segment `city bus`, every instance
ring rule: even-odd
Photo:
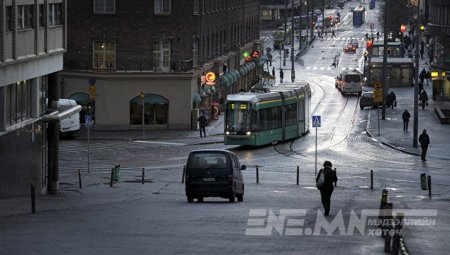
[[[360,5],[356,7],[355,7],[353,11],[353,26],[358,27],[362,25],[365,21],[365,7],[364,7]]]
[[[259,90],[255,90],[228,95],[225,107],[225,112],[224,143],[227,145],[237,145],[258,146],[277,143],[300,137],[306,134],[309,130],[311,122],[311,91],[309,83],[302,81],[301,82],[283,83],[274,88]]]

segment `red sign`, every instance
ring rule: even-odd
[[[206,85],[210,86],[214,86],[215,84],[216,76],[214,72],[208,72],[205,77],[206,83]]]

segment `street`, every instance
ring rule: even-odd
[[[450,190],[447,159],[434,159],[422,164],[419,157],[385,146],[380,140],[367,134],[368,121],[377,110],[360,110],[358,103],[360,98],[356,95],[343,96],[335,87],[335,77],[345,68],[362,70],[366,33],[371,33],[370,22],[378,29],[378,8],[368,11],[365,23],[360,27],[353,27],[350,8],[340,9],[341,21],[336,28],[336,38],[315,39],[314,44],[302,57],[305,65],[295,65],[296,80],[308,80],[313,91],[311,114],[321,116],[321,127],[312,129],[305,137],[283,143],[255,148],[223,145],[223,123],[209,130],[206,143],[199,139],[197,131],[188,131],[174,138],[169,132],[162,135],[147,129],[147,135],[155,138],[123,137],[115,135],[116,139],[101,138],[93,130],[90,135],[88,160],[88,142],[85,136],[60,141],[60,195],[37,199],[37,214],[28,214],[28,201],[17,210],[2,216],[0,248],[6,254],[248,254],[384,254],[384,239],[370,226],[350,232],[352,218],[356,214],[359,218],[363,210],[379,209],[382,189],[387,189],[394,209],[425,209],[448,208],[437,211],[436,226],[409,226],[404,229],[405,241],[418,254],[438,254],[448,248],[449,223],[448,195]],[[245,190],[244,203],[230,203],[225,198],[206,198],[204,203],[187,203],[182,180],[183,166],[191,149],[214,149],[232,150],[248,168],[244,170]],[[320,195],[315,186],[315,170],[321,168],[325,160],[331,161],[339,179],[331,200],[330,218],[324,218]],[[290,60],[283,66],[279,51],[274,51],[272,67],[276,69],[276,84],[279,84],[279,67],[283,68],[285,80],[290,80]],[[430,202],[427,191],[420,189],[420,173],[426,173],[433,176],[434,205]],[[441,232],[441,239],[424,242],[422,248],[407,239],[416,240],[437,229]],[[109,180],[111,168],[115,165],[121,165],[120,180],[111,187]],[[359,46],[355,53],[344,53],[343,49],[351,38],[359,40]],[[341,220],[343,229],[338,223],[329,234],[326,227],[317,229],[318,225]],[[267,46],[272,44],[271,31],[261,31]],[[339,55],[339,65],[335,68],[331,66],[335,55]],[[370,189],[370,170],[374,173],[374,190]],[[78,169],[82,172],[83,188],[79,188]],[[145,184],[141,184],[143,167],[145,174]],[[256,170],[258,166],[259,183],[256,183]],[[317,167],[315,163],[316,140],[317,144]],[[299,168],[299,186],[296,177]]]

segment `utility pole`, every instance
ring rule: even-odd
[[[294,20],[294,0],[292,0],[291,5],[291,12],[292,10],[291,19],[291,59],[291,82],[294,82],[295,78],[295,72],[294,53],[294,43],[295,39]],[[301,8],[300,10],[300,15],[301,13]],[[301,41],[299,44],[301,45]],[[301,33],[300,34],[301,36]]]
[[[417,11],[416,30],[415,28],[416,33],[415,52],[415,75],[414,80],[415,78],[414,91],[414,103],[413,124],[413,146],[417,148],[418,142],[418,97],[419,93],[418,89],[419,77],[419,51],[420,29],[420,0],[418,0]]]
[[[386,110],[385,99],[388,86],[387,87],[388,80],[387,59],[388,35],[387,31],[388,15],[387,16],[388,10],[388,2],[390,1],[385,1],[384,12],[384,27],[383,25],[384,36],[383,41],[384,39],[383,52],[383,71],[382,73],[383,77],[382,96],[382,115],[381,119],[385,121]]]
[[[287,13],[288,7],[287,9],[288,4],[287,0],[285,0],[284,18],[285,18],[284,30],[283,47],[282,46],[283,52],[283,66],[287,65],[286,64],[286,58],[285,49],[284,47],[286,43],[287,33]]]
[[[324,23],[325,17],[324,15],[325,11],[325,1],[327,0],[322,0],[322,6],[323,4],[322,9],[322,27],[324,27],[325,21]]]

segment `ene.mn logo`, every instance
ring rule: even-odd
[[[250,209],[245,235],[260,236],[270,236],[274,233],[287,236],[316,235],[324,234],[331,235],[336,232],[340,235],[353,235],[358,232],[361,235],[380,236],[384,234],[394,235],[396,230],[380,229],[379,226],[390,226],[394,224],[429,226],[436,226],[437,209],[431,209],[384,210],[372,209],[363,209],[359,215],[352,209],[349,215],[344,215],[340,209],[335,216],[324,217],[322,211],[312,212],[308,215],[308,209],[280,209],[278,215],[271,209]],[[401,220],[394,218],[380,218],[379,215],[396,215],[401,212],[405,217]],[[312,223],[304,224],[307,218],[309,220],[313,219]]]

